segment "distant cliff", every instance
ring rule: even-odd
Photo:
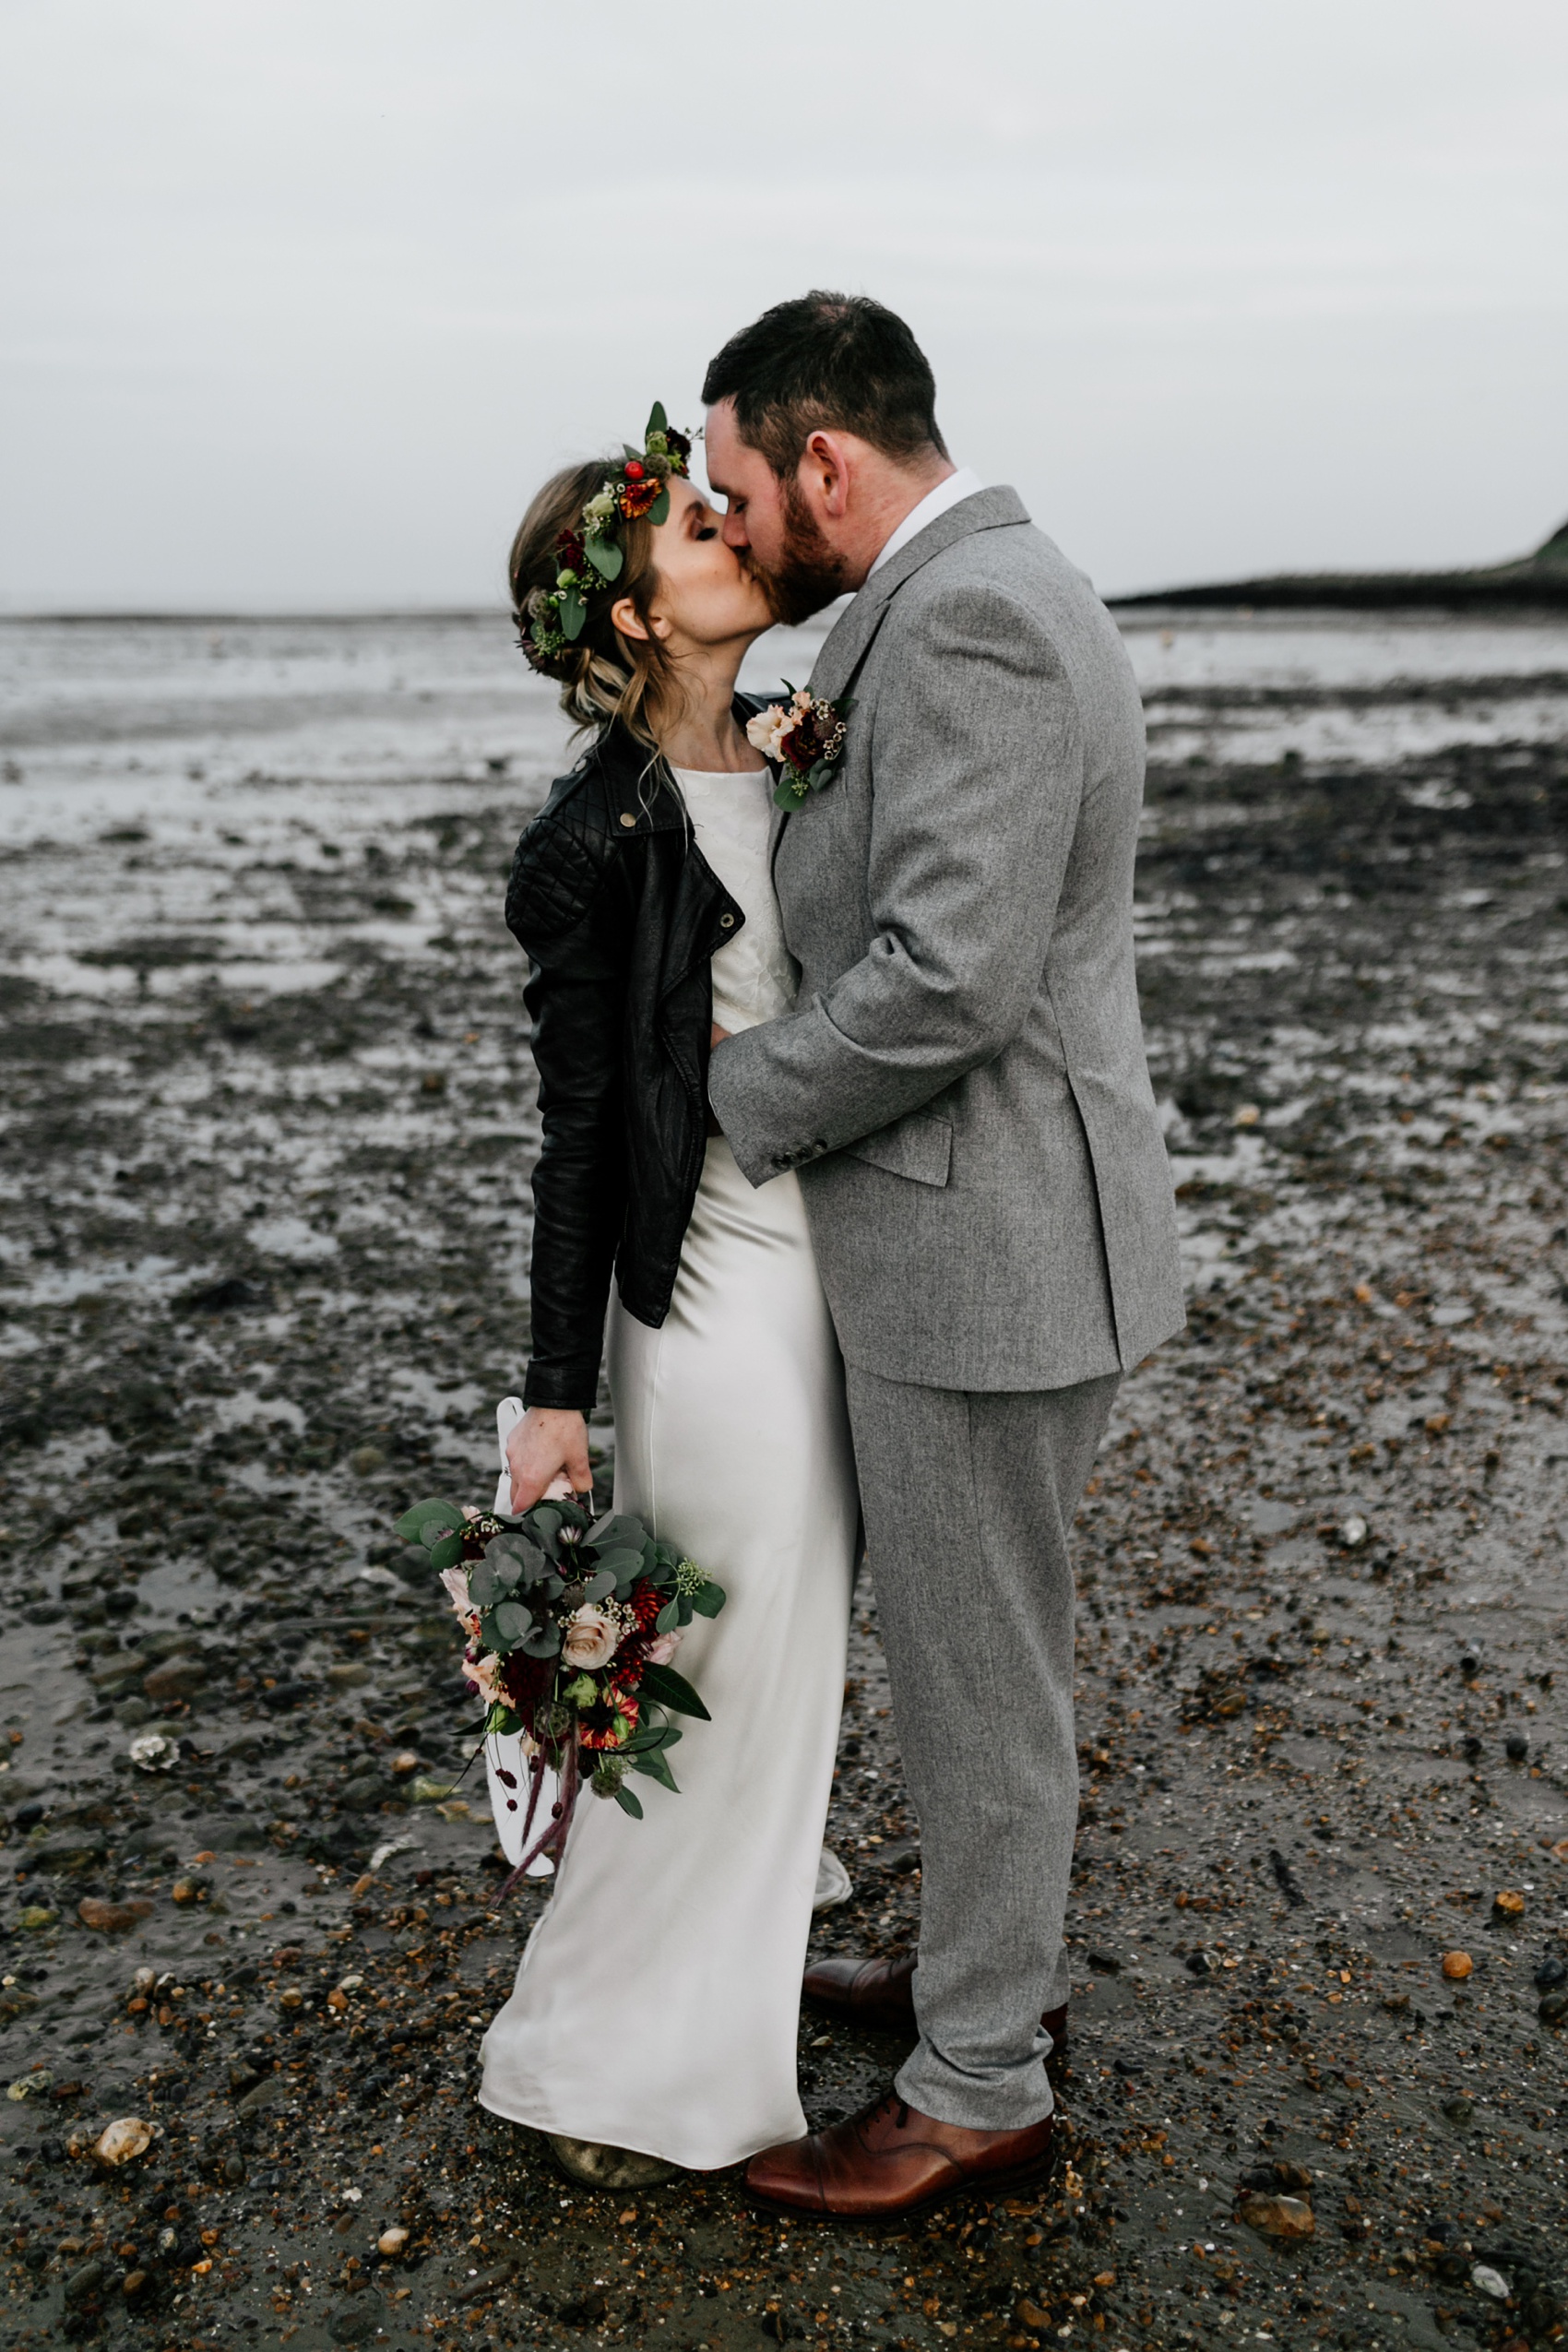
[[[1451,610],[1568,607],[1568,525],[1567,521],[1531,554],[1493,568],[1423,573],[1339,573],[1280,576],[1151,591],[1108,600],[1118,610],[1141,606],[1376,609],[1420,607]]]

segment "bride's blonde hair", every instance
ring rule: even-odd
[[[578,531],[584,507],[623,461],[619,457],[584,461],[552,475],[535,494],[512,544],[508,566],[513,610],[523,648],[535,668],[560,683],[562,707],[580,731],[618,723],[649,750],[658,750],[653,715],[677,693],[672,663],[651,627],[650,611],[659,580],[654,557],[654,526],[645,517],[624,519],[617,531],[624,566],[611,588],[588,600],[583,627],[576,639],[545,655],[530,638],[530,599],[553,589],[562,561],[560,540]],[[612,624],[610,609],[623,598],[628,599],[648,633],[646,638],[626,637]]]

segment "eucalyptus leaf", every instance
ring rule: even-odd
[[[606,1549],[596,1549],[595,1562],[597,1570],[608,1570],[617,1581],[624,1575],[640,1574],[644,1568],[643,1553],[624,1545],[618,1545]]]
[[[509,1538],[505,1555],[512,1567],[511,1583],[530,1586],[550,1572],[551,1564],[548,1555],[536,1544],[525,1538]]]
[[[584,1589],[586,1599],[591,1601],[600,1600],[614,1592],[617,1581],[614,1569],[601,1567],[587,1583]]]
[[[661,1634],[676,1629],[679,1623],[679,1610],[677,1600],[671,1598],[660,1610],[656,1620],[656,1631]]]
[[[457,1534],[445,1534],[430,1547],[430,1562],[432,1569],[438,1574],[458,1564],[462,1557],[462,1538]]]
[[[415,1505],[398,1521],[395,1531],[407,1539],[428,1544],[440,1531],[460,1529],[465,1524],[463,1514],[456,1505],[441,1498],[426,1498]]]
[[[711,1718],[696,1692],[685,1679],[670,1667],[650,1663],[645,1667],[640,1690],[642,1694],[659,1704],[706,1721]]]
[[[469,1570],[469,1597],[475,1606],[482,1610],[490,1609],[500,1598],[508,1587],[494,1565],[487,1559],[475,1563]]]
[[[585,556],[608,584],[619,577],[624,567],[624,552],[618,544],[607,539],[590,539],[585,542]]]
[[[632,1817],[639,1820],[644,1817],[643,1806],[637,1797],[623,1785],[614,1791],[615,1801]]]
[[[493,1610],[493,1619],[496,1634],[509,1648],[521,1642],[534,1623],[530,1612],[520,1603],[514,1600],[505,1600]]]
[[[436,1497],[427,1499],[415,1507],[422,1518],[447,1528],[461,1528],[466,1523],[465,1514],[459,1505],[445,1498]]]
[[[691,1598],[691,1604],[695,1613],[710,1620],[717,1617],[726,1604],[727,1596],[723,1588],[710,1578]]]
[[[581,633],[586,622],[586,608],[576,589],[565,589],[561,592],[559,606],[559,622],[562,635],[569,642],[575,642]]]
[[[589,1528],[584,1541],[597,1550],[602,1550],[609,1545],[627,1544],[635,1546],[640,1550],[646,1532],[640,1521],[627,1514],[611,1513],[595,1522]]]
[[[554,1656],[558,1653],[561,1644],[561,1631],[551,1622],[536,1627],[523,1637],[519,1645],[525,1655],[541,1658]]]
[[[670,492],[666,483],[661,489],[657,498],[648,510],[647,518],[654,527],[662,525],[668,517],[671,506]]]
[[[532,1558],[540,1557],[539,1549],[526,1535],[515,1532],[507,1532],[492,1538],[486,1547],[486,1557],[495,1560],[507,1560],[521,1565]]]

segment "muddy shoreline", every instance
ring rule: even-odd
[[[481,1791],[459,1784],[463,1718],[442,1596],[408,1583],[390,1521],[418,1493],[487,1490],[492,1401],[517,1382],[532,1111],[516,954],[499,927],[499,878],[554,750],[493,722],[420,791],[359,804],[256,780],[178,839],[131,813],[14,839],[0,875],[24,955],[4,972],[0,1432],[6,1614],[3,1938],[7,2345],[636,2344],[763,2346],[1483,2344],[1550,2341],[1568,2305],[1568,2046],[1551,2003],[1568,1957],[1568,1746],[1562,1526],[1568,1384],[1563,1138],[1568,1111],[1568,751],[1550,741],[1463,742],[1402,759],[1157,763],[1139,877],[1140,981],[1195,1287],[1190,1330],[1128,1381],[1080,1520],[1082,1823],[1070,1924],[1075,1982],[1066,2160],[1051,2189],[877,2234],[784,2228],[748,2211],[731,2175],[624,2200],[584,2195],[473,2100],[473,2051],[543,1893],[494,1914],[495,1857]],[[862,1587],[829,1837],[855,1881],[850,1904],[819,1917],[819,1949],[902,1947],[919,1917],[919,1830],[905,1804],[870,1591]],[[803,2019],[802,2086],[815,2121],[878,2087],[899,2050]],[[112,2171],[81,2149],[126,2113],[157,2127],[147,2154]],[[166,1771],[131,1761],[148,1734],[166,1741]]]

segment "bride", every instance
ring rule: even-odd
[[[642,455],[568,468],[540,488],[514,541],[509,572],[523,649],[592,741],[520,839],[507,898],[507,922],[526,952],[540,1111],[527,1412],[507,1441],[514,1511],[529,1509],[564,1471],[577,1492],[590,1486],[587,1433],[605,1336],[616,1433],[614,1501],[715,1574],[729,1597],[720,1617],[693,1621],[678,1663],[712,1714],[690,1724],[671,1759],[681,1793],[641,1779],[642,1821],[606,1802],[579,1805],[552,1895],[483,2045],[482,2105],[545,2133],[571,2176],[598,2187],[644,2187],[681,2168],[715,2169],[805,2132],[796,2082],[796,2019],[838,1726],[859,1512],[838,1354],[792,1172],[754,1191],[707,1111],[707,1065],[713,1040],[790,1010],[796,986],[768,874],[773,776],[749,743],[735,683],[743,654],[774,619],[762,586],[721,536],[719,518],[685,473],[689,445],[655,410]]]

